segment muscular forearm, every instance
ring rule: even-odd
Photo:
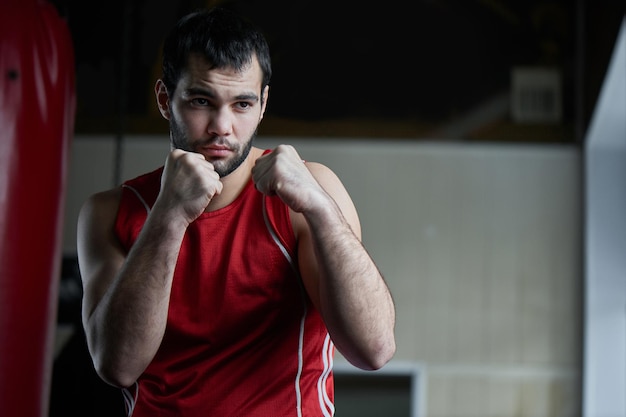
[[[386,363],[395,353],[395,341],[394,336],[395,314],[394,305],[388,289],[378,269],[363,246],[346,221],[337,206],[332,202],[313,213],[309,213],[306,218],[311,230],[313,243],[320,270],[319,288],[320,308],[335,343],[340,352],[356,366],[366,369],[377,369]]]
[[[96,367],[103,378],[114,385],[127,386],[133,383],[147,366],[159,348],[165,329],[173,274],[181,242],[184,235],[185,227],[157,213],[153,210],[117,276],[87,321],[87,331],[89,344]]]
[[[292,146],[280,145],[272,152],[258,159],[252,171],[253,179],[258,190],[268,195],[278,195],[294,214],[292,220],[298,240],[299,264],[303,280],[308,292],[323,318],[337,348],[355,365],[365,369],[375,369],[385,364],[395,352],[394,328],[395,314],[393,302],[387,287],[379,271],[350,225],[358,226],[358,215],[348,194],[338,178],[330,169],[318,163],[304,163]]]
[[[81,272],[84,283],[83,319],[90,351],[96,368],[103,379],[115,385],[127,386],[133,383],[150,363],[159,348],[166,328],[172,282],[180,248],[187,228],[207,207],[211,200],[221,192],[223,185],[213,166],[200,154],[173,149],[167,157],[162,174],[159,194],[138,237],[127,255],[121,247],[113,231],[122,198],[122,189],[118,188],[92,196],[81,210],[78,229],[79,251],[82,262]]]

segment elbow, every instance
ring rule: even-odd
[[[123,366],[117,365],[111,361],[101,358],[94,357],[94,367],[96,372],[101,379],[108,384],[120,388],[125,388],[131,386],[136,382],[138,375],[127,371]]]
[[[125,388],[134,384],[143,370],[135,372],[131,361],[124,359],[119,353],[102,346],[98,347],[88,344],[90,353],[95,371],[100,378],[106,383],[115,387],[121,388]]]
[[[101,380],[110,385],[120,388],[125,388],[134,384],[145,368],[139,368],[140,363],[131,359],[132,357],[124,353],[119,343],[107,343],[103,337],[98,337],[98,332],[86,327],[86,335],[88,351],[91,357],[94,370]]]
[[[370,371],[378,370],[384,367],[393,357],[396,351],[396,346],[394,338],[391,338],[380,343],[374,346],[369,350],[360,354],[354,355],[344,355],[351,364],[363,370]]]
[[[392,359],[395,354],[396,350],[395,340],[392,340],[384,344],[377,349],[375,351],[370,357],[366,363],[364,368],[361,369],[374,371],[382,368]]]
[[[394,327],[392,324],[391,326],[387,327],[385,332],[381,333],[370,345],[368,360],[365,365],[366,365],[365,370],[372,370],[372,371],[380,369],[388,363],[394,356],[396,352],[396,347]]]

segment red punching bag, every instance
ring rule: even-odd
[[[70,142],[73,135],[75,106],[74,55],[69,29],[54,6],[43,0],[1,0],[0,9],[0,292],[0,414],[5,417],[42,417],[47,415],[53,359],[53,348],[62,250],[61,246],[67,163]]]

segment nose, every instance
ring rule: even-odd
[[[210,121],[208,127],[208,133],[212,135],[221,136],[226,136],[231,134],[232,130],[233,118],[231,112],[227,109],[223,108],[219,108],[212,112]]]

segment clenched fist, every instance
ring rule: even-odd
[[[289,145],[279,145],[275,150],[257,159],[256,163],[252,170],[252,178],[258,190],[267,195],[278,195],[286,205],[296,212],[304,212],[316,204],[325,193],[320,185],[313,176],[295,149]]]
[[[156,204],[162,204],[165,209],[175,211],[189,223],[193,222],[206,208],[215,195],[219,195],[222,190],[223,185],[212,164],[205,159],[201,154],[175,149],[167,157],[161,181],[161,188]]]

